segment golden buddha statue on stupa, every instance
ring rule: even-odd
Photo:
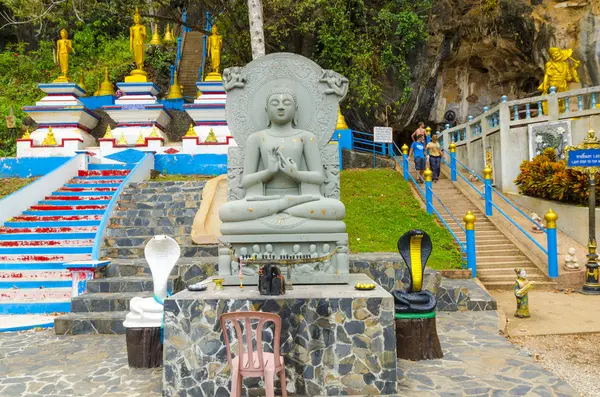
[[[136,12],[133,17],[134,25],[130,27],[130,50],[133,56],[136,65],[136,69],[132,71],[130,75],[125,77],[125,82],[147,82],[147,74],[144,70],[145,45],[147,37],[146,27],[141,22],[141,17],[136,6]]]
[[[72,41],[68,39],[68,34],[66,29],[60,29],[60,38],[57,42],[57,54],[60,67],[61,71],[61,76],[54,80],[55,83],[65,82],[69,81],[67,76],[68,72],[69,64],[69,54],[74,51]]]
[[[221,75],[219,71],[220,67],[220,63],[222,46],[222,37],[218,33],[217,25],[213,25],[211,31],[212,34],[209,37],[207,43],[207,54],[210,59],[210,73],[206,76],[205,81],[222,81]]]
[[[42,143],[42,146],[55,146],[58,144],[55,137],[51,125],[48,129],[47,135],[45,137]]]
[[[550,60],[545,64],[545,73],[543,81],[538,88],[543,95],[548,94],[550,87],[556,87],[556,92],[564,92],[568,90],[568,83],[572,82],[579,83],[579,77],[577,72],[580,62],[572,57],[573,49],[568,49],[562,50],[558,48],[554,47],[549,49]],[[559,111],[563,112],[565,107],[564,100],[559,100]],[[547,114],[547,102],[544,102],[543,107],[544,114]]]

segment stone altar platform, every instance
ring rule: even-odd
[[[380,286],[371,291],[356,291],[354,284],[371,282],[365,274],[350,274],[350,285],[298,285],[283,296],[260,296],[255,286],[241,288],[232,286],[216,292],[211,285],[207,291],[199,292],[183,291],[165,300],[165,326],[163,388],[164,397],[198,395],[211,397],[229,395],[231,383],[229,367],[219,321],[220,315],[227,312],[253,310],[277,313],[282,317],[281,352],[285,360],[289,394],[314,396],[329,395],[376,395],[396,393],[396,342],[395,338],[393,296]],[[258,387],[258,379],[244,380],[243,395],[248,395],[248,388]],[[267,346],[273,338],[267,331],[263,336]]]

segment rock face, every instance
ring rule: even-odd
[[[581,84],[573,84],[571,88],[600,85],[600,3],[596,0],[570,0],[566,1],[548,0],[441,0],[433,2],[433,9],[429,24],[430,39],[415,55],[412,61],[414,81],[410,100],[395,114],[394,125],[396,131],[415,129],[416,123],[423,120],[432,124],[442,125],[446,123],[445,114],[449,111],[454,112],[457,124],[464,122],[470,114],[475,116],[481,113],[484,107],[499,102],[500,96],[506,95],[514,99],[538,94],[537,88],[544,74],[544,65],[548,58],[547,49],[552,46],[574,49],[573,57],[582,61],[579,71]],[[365,124],[363,120],[358,120],[349,115],[349,122],[357,128]]]

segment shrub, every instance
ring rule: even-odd
[[[520,194],[551,200],[582,205],[588,205],[589,195],[589,176],[581,172],[566,168],[566,162],[563,160],[557,160],[555,149],[545,149],[543,153],[535,157],[530,161],[523,161],[520,167],[521,172],[514,182],[518,186]],[[600,203],[599,202],[600,191],[596,185],[596,204]]]

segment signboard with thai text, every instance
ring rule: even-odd
[[[393,131],[391,127],[374,127],[374,142],[381,143],[392,143],[393,141]]]
[[[580,149],[578,150],[572,150],[568,151],[567,162],[567,167],[600,167],[600,149]]]

